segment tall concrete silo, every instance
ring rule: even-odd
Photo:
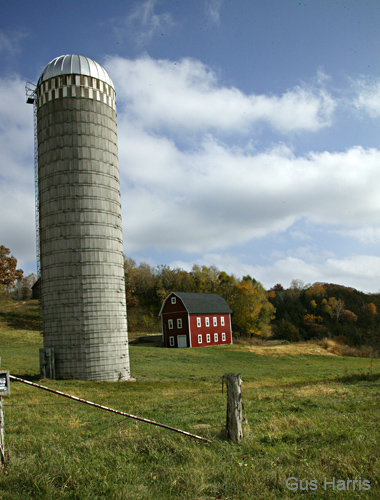
[[[40,244],[41,300],[44,348],[54,350],[56,378],[115,381],[130,379],[125,291],[118,162],[115,90],[111,79],[103,67],[91,59],[76,55],[67,55],[56,58],[45,67],[38,81],[36,91],[38,158],[39,235]]]

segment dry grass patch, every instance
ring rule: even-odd
[[[321,396],[340,395],[344,395],[349,394],[349,390],[345,388],[320,387],[314,387],[310,386],[308,387],[304,387],[296,391],[296,395],[302,397],[317,397]]]
[[[279,345],[265,346],[246,346],[242,349],[251,352],[260,356],[276,357],[281,356],[289,356],[306,355],[329,356],[335,356],[339,354],[332,352],[327,350],[322,346],[312,343],[298,343],[294,344]]]
[[[360,357],[375,358],[379,357],[379,353],[369,346],[351,347],[337,340],[328,338],[325,338],[319,341],[318,340],[318,345],[325,349],[329,353],[338,356],[347,356]]]
[[[72,416],[66,424],[68,428],[77,428],[86,425],[86,423],[82,423],[79,417],[75,416]]]

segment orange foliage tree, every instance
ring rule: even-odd
[[[23,272],[21,269],[17,269],[17,260],[14,256],[10,255],[10,249],[2,245],[0,247],[0,285],[9,289],[13,286],[16,281],[20,280],[23,276]]]

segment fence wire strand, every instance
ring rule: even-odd
[[[369,399],[376,405],[379,399],[369,394],[355,394],[355,389],[367,387],[378,387],[380,382],[366,383],[336,383],[332,384],[327,381],[324,385],[305,384],[294,387],[247,387],[242,393],[244,405],[243,412],[244,422],[257,421],[258,415],[268,410],[268,402],[277,405],[269,415],[265,414],[260,417],[260,423],[268,422],[272,418],[299,410],[299,408],[292,408],[290,404],[299,404],[306,410],[308,405],[299,401],[298,391],[308,389],[314,391],[330,389],[352,389],[344,394],[323,394],[323,396],[331,397],[331,401],[321,400],[321,394],[304,395],[307,399],[313,401],[308,404],[320,412],[326,407],[341,402],[350,402],[354,405],[358,400],[365,405]],[[201,411],[179,406],[210,392],[222,381],[223,377],[219,377],[210,385],[202,390],[176,400],[147,409],[139,409],[143,414],[147,414],[175,408],[175,412],[163,413],[171,420],[175,420],[190,416],[220,415],[225,414],[225,408],[220,406],[221,392],[217,392],[214,402],[208,401],[207,407]],[[75,427],[85,432],[91,431],[86,426],[95,425],[101,425],[101,428],[87,436],[77,436],[70,445],[79,446],[102,434],[100,442],[118,439],[141,439],[141,435],[135,432],[131,435],[120,434],[109,437],[104,436],[106,431],[112,428],[125,426],[130,420],[126,417],[110,423],[111,414],[109,418],[89,419],[82,421],[74,422]],[[67,440],[51,441],[28,440],[20,443],[12,442],[12,437],[6,446],[18,450],[28,450],[32,446],[51,446],[68,445]],[[4,404],[4,408],[9,408],[9,416],[13,415],[17,407],[72,406],[78,404],[74,402],[14,403]],[[38,422],[12,422],[6,421],[5,425],[8,429],[26,426],[68,426],[68,422],[54,422],[50,421]],[[225,427],[224,423],[216,424],[211,417],[206,425],[208,430],[218,429],[222,431]],[[360,412],[377,413],[379,408],[360,408]],[[347,415],[358,411],[354,409],[346,411]],[[156,398],[143,398],[145,402]],[[257,408],[256,404],[263,405],[263,409]],[[262,398],[260,393],[267,393]],[[69,427],[68,432],[75,431]],[[135,409],[143,405],[137,404]],[[106,427],[100,424],[107,423]],[[124,433],[133,431],[124,430]]]

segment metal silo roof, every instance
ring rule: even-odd
[[[89,76],[99,79],[105,82],[113,88],[114,88],[113,82],[105,69],[95,61],[87,57],[76,55],[65,55],[53,59],[44,69],[38,81],[37,86],[46,80],[56,76],[71,74],[77,74]]]

